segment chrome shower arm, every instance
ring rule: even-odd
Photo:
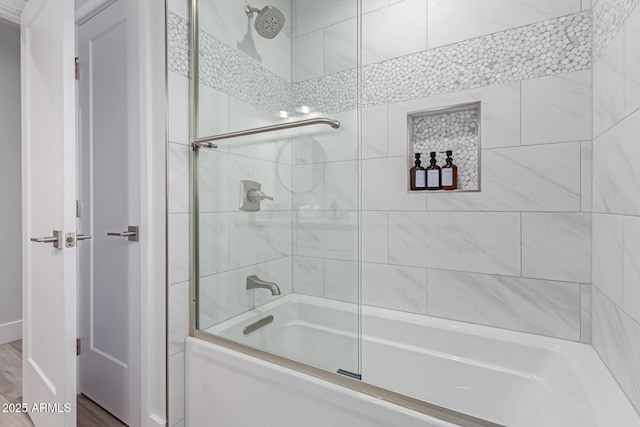
[[[250,19],[254,13],[259,13],[260,11],[260,9],[253,7],[249,5],[246,5],[245,8],[245,12]]]

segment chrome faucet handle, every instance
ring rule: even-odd
[[[251,212],[260,211],[261,209],[261,201],[266,199],[273,201],[274,198],[265,194],[261,190],[262,185],[258,182],[250,180],[240,180],[240,210]]]
[[[275,199],[271,196],[267,196],[264,192],[257,190],[253,189],[248,192],[247,196],[248,200],[255,203],[256,201],[267,200],[273,201]]]

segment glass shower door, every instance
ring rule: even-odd
[[[299,0],[249,4],[235,0],[198,0],[195,23],[193,140],[194,198],[196,329],[243,346],[327,370],[357,377],[360,372],[359,197],[357,47],[357,1],[343,2],[342,10],[319,10],[316,2]],[[354,42],[331,47],[332,31],[340,30],[342,39],[351,34]]]

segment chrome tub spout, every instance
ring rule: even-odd
[[[251,276],[247,277],[246,286],[246,290],[261,288],[265,289],[269,289],[274,296],[281,295],[281,291],[278,285],[272,282],[269,282],[262,280],[256,275]]]

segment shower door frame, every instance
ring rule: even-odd
[[[189,305],[189,336],[199,339],[287,368],[342,386],[463,427],[495,427],[500,425],[379,387],[354,378],[326,370],[262,350],[202,331],[197,328],[199,267],[199,231],[197,217],[199,210],[198,181],[198,172],[199,150],[206,149],[200,141],[208,138],[198,138],[197,131],[198,127],[196,109],[198,105],[197,72],[199,65],[197,50],[198,42],[198,0],[190,0],[189,5],[190,9],[189,42],[190,49],[189,116],[190,120],[189,131],[189,138],[191,150],[190,162],[190,268]],[[362,0],[357,0],[358,68],[357,89],[357,127],[361,129],[362,81],[361,65],[362,61]],[[361,132],[358,132],[358,210],[358,239],[361,240],[361,165],[362,161],[361,148]],[[362,277],[361,246],[359,242],[358,247],[359,281]],[[358,356],[362,358],[362,346],[359,338],[358,343]],[[361,331],[361,311],[358,313],[359,331]]]

